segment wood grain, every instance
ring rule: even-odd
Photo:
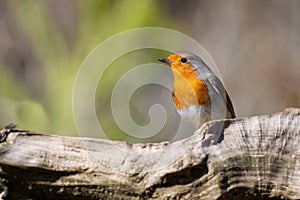
[[[10,199],[170,199],[300,199],[300,109],[290,108],[283,112],[269,115],[230,120],[224,120],[212,121],[205,124],[190,137],[174,143],[131,144],[124,142],[75,137],[66,137],[35,133],[28,131],[14,129],[4,129],[5,138],[0,144],[0,184],[1,198]]]

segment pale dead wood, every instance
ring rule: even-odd
[[[150,199],[300,199],[300,109],[294,109],[290,108],[281,113],[265,116],[259,116],[229,121],[220,120],[207,123],[192,136],[183,140],[171,144],[167,142],[151,144],[131,144],[123,142],[86,138],[66,137],[34,133],[12,129],[2,130],[0,149],[0,165],[2,198],[8,199]]]

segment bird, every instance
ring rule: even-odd
[[[183,51],[173,53],[166,58],[158,58],[158,61],[168,64],[172,70],[174,79],[172,97],[174,103],[181,118],[191,123],[197,130],[205,123],[212,120],[225,119],[231,119],[236,117],[232,102],[223,84],[220,80],[200,57],[192,53]]]

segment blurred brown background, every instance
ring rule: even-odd
[[[252,1],[248,0],[210,1],[188,1],[184,3],[178,0],[169,7],[169,12],[174,15],[175,19],[180,21],[183,25],[185,31],[188,32],[202,44],[210,54],[218,66],[235,106],[236,110],[238,116],[243,116],[265,114],[280,111],[287,107],[292,106],[299,107],[300,103],[300,92],[298,88],[300,84],[300,66],[299,62],[300,56],[300,1],[294,0],[290,1],[270,0],[258,0]],[[182,8],[174,5],[182,5]]]
[[[74,135],[75,131],[72,115],[72,88],[76,74],[83,60],[92,48],[105,39],[121,31],[139,27],[151,26],[164,27],[177,30],[194,38],[207,50],[219,68],[222,78],[234,104],[236,112],[238,117],[274,113],[282,110],[287,107],[300,107],[300,93],[298,89],[300,82],[300,1],[294,0],[213,0],[188,0],[184,1],[176,0],[160,1],[150,0],[141,1],[133,0],[108,0],[104,1],[88,0],[83,1],[75,0],[43,0],[39,1],[19,0],[1,0],[0,9],[0,126],[12,121],[16,122],[23,128],[41,131]]]

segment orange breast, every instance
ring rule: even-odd
[[[194,70],[195,69],[189,65],[191,64],[186,64],[185,66],[174,63],[171,67],[174,75],[174,94],[173,98],[176,106],[179,109],[184,109],[190,106],[195,105],[205,105],[210,101],[209,97],[208,88],[204,81],[198,78],[198,72]]]

